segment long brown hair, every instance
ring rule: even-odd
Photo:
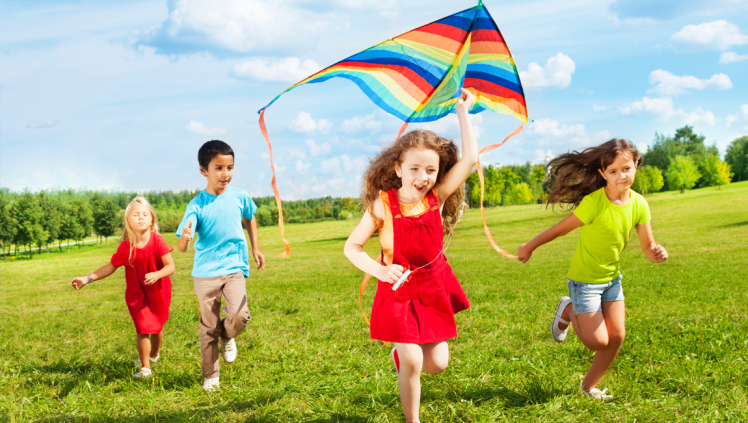
[[[454,142],[441,137],[430,131],[422,130],[416,130],[403,135],[390,146],[385,148],[370,164],[365,174],[362,199],[363,211],[368,211],[374,220],[373,206],[381,191],[386,192],[394,188],[398,190],[402,185],[402,179],[396,174],[395,167],[396,163],[402,165],[402,158],[404,153],[412,148],[428,149],[437,153],[439,157],[439,167],[436,180],[435,187],[440,184],[444,176],[459,160],[459,154],[458,149]],[[463,193],[460,187],[443,202],[442,217],[444,226],[454,225],[457,220],[463,200]]]
[[[155,211],[146,198],[137,195],[127,206],[124,213],[124,220],[123,229],[120,242],[127,240],[130,242],[130,252],[128,261],[131,265],[136,247],[135,246],[137,237],[135,231],[129,226],[128,217],[132,208],[136,204],[140,204],[146,207],[151,214],[152,218],[152,223],[149,229],[153,232],[158,233],[159,228],[158,221]]]
[[[604,170],[614,162],[619,155],[624,155],[632,158],[638,169],[642,162],[642,156],[632,143],[623,139],[612,139],[600,145],[586,149],[581,152],[575,151],[561,155],[549,161],[546,166],[546,178],[544,183],[548,186],[548,192],[547,205],[558,203],[571,209],[577,207],[584,197],[608,184],[598,170]]]

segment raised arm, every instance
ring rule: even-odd
[[[462,89],[462,95],[457,99],[456,112],[460,126],[462,142],[462,157],[450,170],[444,177],[441,183],[437,188],[440,201],[442,203],[466,181],[473,169],[476,163],[478,150],[472,124],[469,118],[469,111],[475,101],[472,93],[466,89]]]
[[[265,256],[261,253],[259,249],[258,234],[258,230],[256,224],[256,219],[249,220],[249,219],[243,217],[242,220],[243,224],[247,231],[252,248],[252,252],[255,262],[258,265],[257,270],[264,270],[266,261]]]
[[[524,263],[528,261],[532,255],[533,251],[544,244],[550,242],[559,237],[567,234],[573,230],[584,225],[584,224],[573,212],[571,214],[552,227],[544,231],[527,243],[519,246],[518,253],[518,259]]]
[[[396,282],[402,274],[404,270],[402,266],[398,265],[383,266],[367,255],[363,248],[365,244],[371,236],[377,229],[372,221],[370,213],[366,211],[360,222],[353,231],[347,240],[344,247],[344,253],[349,260],[359,269],[369,274],[382,281],[392,283]],[[381,221],[384,214],[384,205],[379,198],[374,205],[374,213],[376,218]]]
[[[649,260],[654,263],[660,263],[668,259],[668,254],[665,248],[655,242],[650,223],[648,222],[636,226],[638,237],[639,237],[642,251]]]
[[[106,278],[115,272],[117,268],[112,265],[111,263],[107,263],[94,272],[89,274],[91,281],[94,281]],[[89,283],[88,276],[81,277],[77,277],[70,283],[77,291],[82,288]]]

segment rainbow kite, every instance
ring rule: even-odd
[[[517,69],[508,47],[497,26],[481,0],[478,5],[387,40],[324,69],[288,88],[260,110],[260,127],[270,149],[272,169],[272,151],[264,121],[264,111],[286,92],[305,84],[318,83],[337,77],[352,80],[379,107],[404,121],[398,136],[402,135],[409,122],[424,122],[435,121],[455,111],[455,106],[461,87],[470,90],[476,99],[469,113],[478,113],[486,109],[501,113],[512,114],[524,123],[528,122],[525,97]],[[291,251],[284,235],[281,206],[273,169],[272,183],[279,210],[279,223],[285,247],[284,257]],[[481,210],[484,217],[484,230],[496,251],[513,258],[493,242],[485,222],[482,205],[483,189],[483,175],[479,161],[477,166],[481,184]],[[481,153],[497,147],[523,129],[522,125],[501,142],[484,148]]]

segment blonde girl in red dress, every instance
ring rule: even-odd
[[[447,340],[457,335],[454,314],[469,307],[469,302],[443,254],[444,223],[454,226],[462,206],[462,193],[460,188],[471,172],[477,160],[477,145],[468,113],[475,100],[472,93],[463,89],[456,105],[462,140],[462,159],[455,144],[429,131],[413,131],[404,135],[379,155],[371,164],[366,174],[363,191],[364,216],[345,243],[345,255],[355,266],[379,280],[371,317],[371,338],[396,344],[391,353],[398,372],[398,383],[402,405],[407,422],[419,422],[420,374],[422,370],[437,375],[447,367],[449,356]],[[382,251],[382,263],[375,261],[364,252],[363,245],[378,230]],[[407,270],[413,272],[399,285],[395,284]]]
[[[120,244],[109,262],[88,276],[74,278],[71,284],[77,290],[97,280],[105,278],[115,272],[118,267],[125,265],[126,288],[125,299],[136,329],[139,360],[135,362],[142,368],[133,375],[138,379],[151,376],[150,363],[158,360],[160,348],[163,341],[163,325],[168,320],[172,286],[169,276],[175,272],[175,266],[170,253],[172,249],[158,233],[158,221],[154,210],[145,198],[138,196],[129,203],[124,214],[124,227]]]

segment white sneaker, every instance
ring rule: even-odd
[[[227,363],[231,363],[235,361],[237,354],[237,349],[236,344],[233,338],[228,341],[224,342],[222,339],[221,346],[221,353],[225,362]]]
[[[203,385],[203,389],[207,391],[214,391],[218,389],[219,389],[219,377],[214,377],[216,378],[204,378]]]
[[[160,357],[160,354],[158,354],[156,358],[149,357],[149,361],[152,363],[153,363],[157,362]],[[140,359],[139,358],[135,360],[134,363],[136,367],[142,367],[142,363]]]
[[[597,388],[593,388],[589,391],[584,390],[580,383],[580,390],[583,395],[591,397],[595,399],[602,400],[612,399],[614,395],[607,394],[607,388],[601,391]]]
[[[553,338],[556,342],[562,342],[565,340],[570,322],[566,320],[561,317],[566,307],[571,303],[571,299],[569,297],[563,296],[559,301],[556,312],[552,321],[550,330]],[[563,323],[567,325],[567,330],[561,330],[558,326],[559,322]]]
[[[150,369],[143,367],[132,376],[137,379],[149,378],[152,374]]]

